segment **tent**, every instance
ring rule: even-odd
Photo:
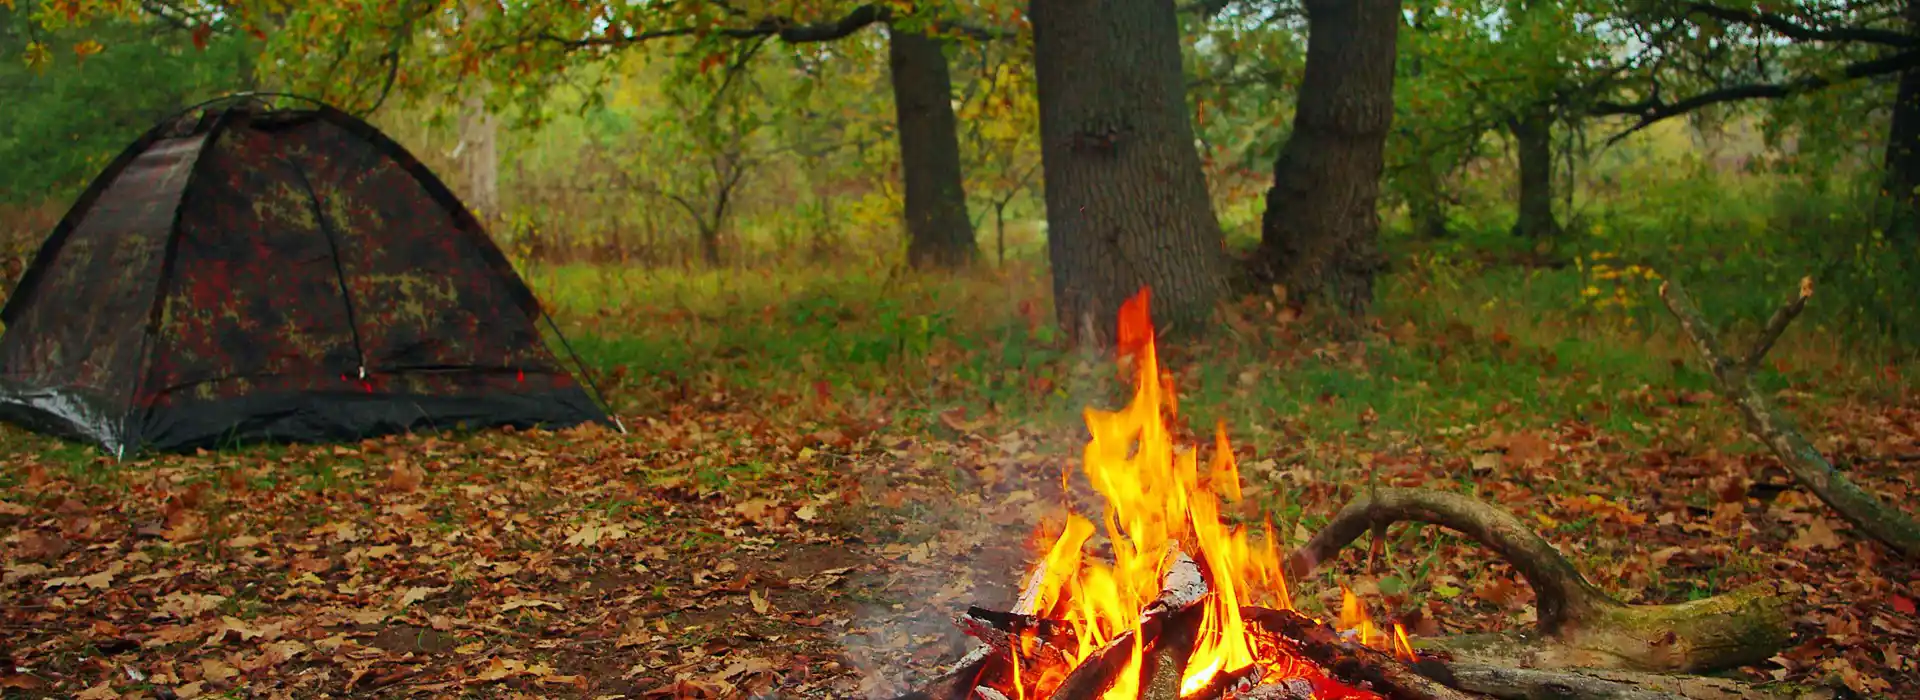
[[[342,441],[422,429],[563,426],[608,421],[608,415],[559,360],[549,341],[565,342],[530,290],[469,210],[420,162],[369,124],[324,104],[277,109],[256,95],[203,104],[151,129],[118,156],[86,190],[46,240],[0,312],[0,418],[36,431],[93,442],[118,455],[142,449],[177,451],[255,441]]]

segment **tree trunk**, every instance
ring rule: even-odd
[[[940,40],[920,32],[889,27],[889,60],[903,175],[909,262],[916,268],[960,268],[972,263],[979,252],[967,210],[949,68]]]
[[[1292,134],[1274,164],[1274,185],[1267,193],[1260,248],[1254,261],[1255,275],[1283,285],[1296,297],[1327,300],[1348,316],[1365,316],[1372,300],[1373,277],[1381,265],[1377,248],[1379,221],[1377,206],[1384,160],[1384,144],[1394,116],[1393,86],[1398,28],[1402,20],[1399,0],[1306,0],[1309,23],[1308,53]]]
[[[1909,246],[1920,244],[1920,191],[1920,147],[1920,69],[1903,71],[1899,78],[1884,157],[1884,176],[1883,185],[1891,211],[1889,230],[1896,242]],[[1908,0],[1905,6],[1905,21],[1909,31],[1920,31],[1920,0]]]
[[[1179,30],[1174,0],[1031,0],[1029,15],[1033,28],[1049,247],[1057,316],[1064,330],[1079,340],[1102,344],[1112,343],[1120,304],[1144,286],[1153,288],[1155,324],[1165,335],[1200,331],[1227,287],[1223,237],[1207,189],[1186,102]]]
[[[1553,187],[1552,114],[1550,104],[1531,105],[1520,115],[1509,121],[1509,130],[1514,138],[1519,160],[1518,215],[1513,231],[1516,236],[1535,238],[1551,237],[1560,231],[1553,212]]]
[[[702,225],[698,231],[698,239],[704,263],[710,268],[718,268],[722,266],[723,260],[720,242],[719,228]]]
[[[484,100],[488,87],[483,83],[475,83],[468,91],[463,101],[459,121],[459,161],[466,184],[462,200],[484,222],[491,224],[499,214],[497,130],[497,121],[487,109]],[[469,4],[466,11],[469,19],[474,19],[484,11],[484,4]]]

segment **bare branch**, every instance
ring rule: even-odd
[[[1799,24],[1780,15],[1728,8],[1706,3],[1691,3],[1688,10],[1689,14],[1703,15],[1724,21],[1766,28],[1794,41],[1821,42],[1862,42],[1904,48],[1920,47],[1920,38],[1908,33],[1858,26],[1831,28],[1818,28]]]
[[[1775,408],[1754,382],[1750,372],[1739,371],[1724,353],[1715,331],[1680,284],[1670,279],[1660,286],[1660,296],[1707,364],[1722,395],[1737,406],[1745,420],[1746,428],[1773,451],[1790,474],[1861,532],[1885,544],[1911,559],[1920,559],[1920,524],[1896,505],[1890,505],[1855,484],[1836,468]],[[1788,306],[1803,305],[1811,293],[1811,282],[1803,279],[1801,293]],[[1783,328],[1796,314],[1783,309],[1774,318]],[[1764,353],[1764,349],[1756,345],[1755,350]]]

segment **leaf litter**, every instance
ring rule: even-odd
[[[948,616],[968,604],[1007,604],[1030,556],[1035,526],[1081,492],[1059,488],[1079,445],[1076,430],[942,412],[937,430],[867,418],[774,418],[717,401],[635,421],[629,437],[592,428],[465,437],[401,436],[342,446],[301,446],[58,467],[26,453],[6,459],[0,501],[6,563],[0,593],[1,689],[80,698],[197,697],[243,688],[264,697],[461,695],[475,692],[590,697],[863,697],[902,689],[965,648]],[[1766,454],[1720,450],[1741,436],[1658,436],[1644,447],[1575,421],[1519,433],[1483,424],[1421,439],[1366,425],[1339,439],[1312,439],[1299,419],[1282,417],[1241,456],[1248,482],[1247,519],[1270,513],[1295,545],[1366,483],[1471,487],[1520,513],[1613,593],[1633,602],[1676,602],[1771,577],[1797,582],[1794,644],[1766,664],[1741,670],[1749,679],[1826,683],[1893,697],[1920,695],[1920,588],[1914,567],[1869,543],[1791,483]],[[1513,571],[1473,545],[1433,530],[1394,530],[1370,552],[1358,547],[1294,590],[1306,609],[1337,602],[1341,581],[1421,636],[1526,628],[1533,621],[1532,594]],[[1821,444],[1884,498],[1905,501],[1916,493],[1914,474],[1874,455],[1913,452],[1920,410],[1848,405],[1822,415],[1821,434],[1853,436]]]

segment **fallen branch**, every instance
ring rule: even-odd
[[[1614,599],[1585,579],[1556,549],[1509,512],[1463,495],[1428,489],[1380,487],[1350,503],[1286,562],[1286,576],[1299,579],[1370,529],[1400,522],[1430,523],[1454,530],[1489,548],[1517,569],[1536,593],[1539,640],[1455,648],[1462,655],[1523,658],[1517,665],[1553,668],[1590,667],[1659,672],[1698,672],[1756,663],[1772,656],[1786,643],[1790,632],[1785,615],[1785,598],[1778,582],[1768,581],[1709,598],[1670,605],[1629,605]]]
[[[1340,680],[1351,685],[1371,688],[1397,700],[1472,700],[1475,696],[1454,689],[1414,672],[1411,668],[1383,652],[1358,644],[1349,644],[1330,628],[1294,611],[1244,606],[1240,613],[1248,624],[1275,637]]]
[[[1797,295],[1773,315],[1762,335],[1741,361],[1735,362],[1724,352],[1714,329],[1679,283],[1671,280],[1663,283],[1659,293],[1685,333],[1705,361],[1722,395],[1739,407],[1748,430],[1765,442],[1795,479],[1862,532],[1896,550],[1909,559],[1920,559],[1920,525],[1911,516],[1860,488],[1839,471],[1774,407],[1753,381],[1754,370],[1774,342],[1812,295],[1812,278],[1803,278]]]
[[[1505,700],[1699,700],[1779,700],[1779,694],[1763,691],[1733,680],[1698,676],[1676,676],[1630,673],[1592,669],[1543,670],[1464,662],[1444,663],[1435,662],[1421,664],[1423,672],[1452,687]]]

